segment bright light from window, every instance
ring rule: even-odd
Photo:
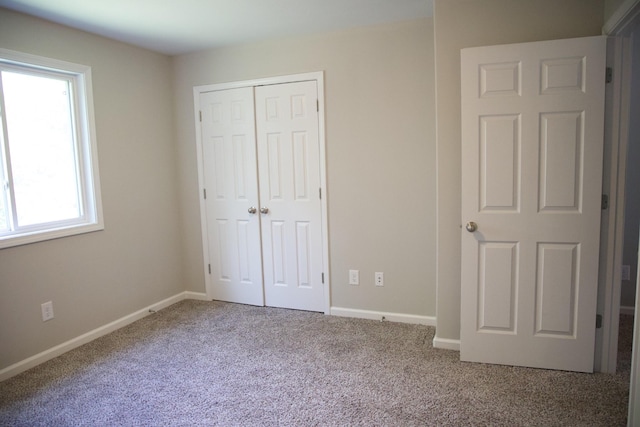
[[[68,81],[3,71],[2,78],[7,124],[7,129],[18,226],[25,226],[81,217],[78,178],[74,139],[73,119],[70,98],[70,90]]]
[[[0,248],[103,229],[101,215],[95,141],[92,119],[90,67],[0,49],[0,147]]]

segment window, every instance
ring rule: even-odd
[[[0,248],[12,246],[103,229],[100,199],[96,143],[93,121],[90,67],[0,49]]]

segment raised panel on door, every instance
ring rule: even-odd
[[[540,181],[539,185],[540,203],[540,210],[549,210],[576,211],[580,210],[582,190],[581,188],[583,167],[582,162],[582,151],[584,143],[583,126],[584,111],[542,113],[540,117]]]
[[[322,224],[320,191],[320,156],[316,81],[310,81],[257,87],[255,92],[258,157],[261,206],[269,210],[261,215],[262,228],[265,304],[271,306],[317,311],[324,311],[324,286],[322,282]]]
[[[479,176],[480,180],[480,211],[486,211],[495,210],[517,212],[519,204],[520,168],[520,115],[497,115],[480,117],[480,166]]]
[[[478,312],[477,325],[478,331],[506,333],[515,333],[516,329],[515,321],[517,316],[517,310],[516,303],[517,299],[518,247],[517,243],[503,242],[498,243],[492,242],[481,242],[479,249],[479,266],[477,312]]]
[[[557,337],[564,336],[571,339],[576,338],[575,322],[577,303],[576,299],[579,293],[578,269],[580,265],[580,244],[554,243],[538,243],[537,253],[535,319],[535,336],[545,336],[553,335]]]
[[[210,291],[212,299],[263,306],[262,274],[259,218],[257,213],[251,214],[248,209],[258,206],[258,189],[256,165],[254,108],[252,87],[202,93],[200,98],[204,185],[207,193],[205,201],[207,220],[207,233],[211,272],[210,277]]]
[[[464,49],[462,53],[462,221],[475,221],[478,230],[471,232],[462,227],[461,360],[590,372],[593,368],[599,248],[600,205],[603,142],[605,41],[602,37]]]

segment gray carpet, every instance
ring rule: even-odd
[[[458,352],[432,349],[433,327],[325,316],[315,313],[214,302],[183,301],[6,381],[0,384],[0,426],[175,426],[200,425],[241,426],[425,426],[622,426],[626,423],[629,371],[615,375],[571,373],[458,362]]]

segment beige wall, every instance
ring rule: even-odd
[[[436,64],[436,86],[438,174],[438,225],[437,264],[438,268],[437,337],[444,339],[459,339],[460,319],[460,226],[463,220],[460,216],[460,155],[460,49],[467,47],[524,42],[599,35],[603,24],[604,0],[482,0],[435,0],[434,17]]]
[[[325,70],[326,132],[330,258],[332,293],[332,306],[430,316],[435,316],[435,159],[433,31],[431,19],[293,39],[287,39],[184,55],[175,58],[175,96],[177,108],[178,153],[181,204],[184,209],[183,226],[186,284],[190,291],[205,292],[204,283],[195,144],[192,86]],[[361,286],[348,286],[348,269],[360,269]],[[385,272],[385,288],[375,288],[372,281],[375,270]]]
[[[177,197],[171,69],[170,59],[161,55],[9,11],[0,8],[0,47],[92,66],[93,86],[103,207],[106,227],[103,231],[0,250],[0,369],[43,351],[184,290],[179,231],[179,209]],[[41,322],[40,303],[53,300],[55,319],[45,323]]]

